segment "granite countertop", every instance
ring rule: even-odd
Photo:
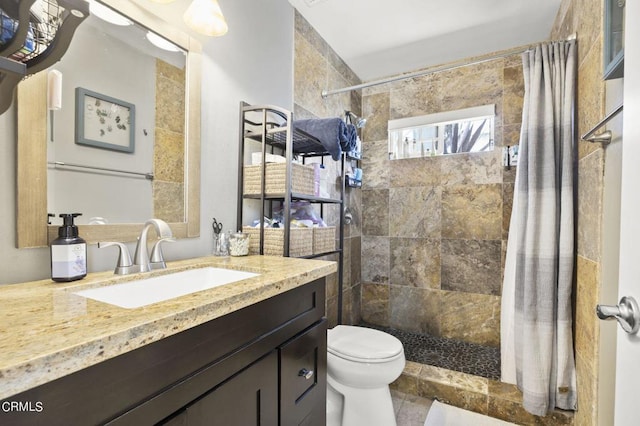
[[[111,272],[90,273],[85,279],[69,283],[57,283],[47,280],[0,286],[0,400],[193,327],[336,272],[336,262],[268,256],[248,256],[244,257],[207,257],[167,263],[167,270],[117,277]],[[73,293],[81,290],[205,266],[219,267],[261,273],[256,277],[134,309],[127,309],[85,298]]]

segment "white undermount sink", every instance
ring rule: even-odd
[[[80,291],[73,293],[81,296],[125,308],[137,308],[185,295],[254,277],[260,275],[256,273],[212,267],[187,270],[108,286]]]

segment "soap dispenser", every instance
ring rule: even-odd
[[[51,260],[51,277],[53,281],[60,282],[66,282],[78,280],[84,278],[87,273],[86,263],[87,255],[87,248],[86,241],[78,236],[78,228],[74,223],[74,218],[81,215],[80,213],[73,213],[71,214],[60,214],[59,217],[63,218],[63,226],[59,227],[57,238],[51,242],[50,250]]]

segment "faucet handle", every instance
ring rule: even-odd
[[[162,243],[166,242],[170,242],[172,243],[176,241],[175,238],[169,237],[164,237],[166,238],[161,238],[157,240],[152,248],[150,256],[150,267],[153,271],[153,269],[166,269],[166,264],[164,260],[162,251],[161,247]]]
[[[113,274],[123,275],[135,272],[137,272],[132,262],[130,254],[128,248],[125,244],[118,242],[99,242],[98,245],[99,248],[103,248],[111,246],[119,246],[119,254],[116,267]]]

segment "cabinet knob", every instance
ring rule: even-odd
[[[303,377],[308,380],[312,378],[314,374],[314,372],[313,370],[309,370],[305,368],[304,368],[300,370],[298,374],[299,377]]]

